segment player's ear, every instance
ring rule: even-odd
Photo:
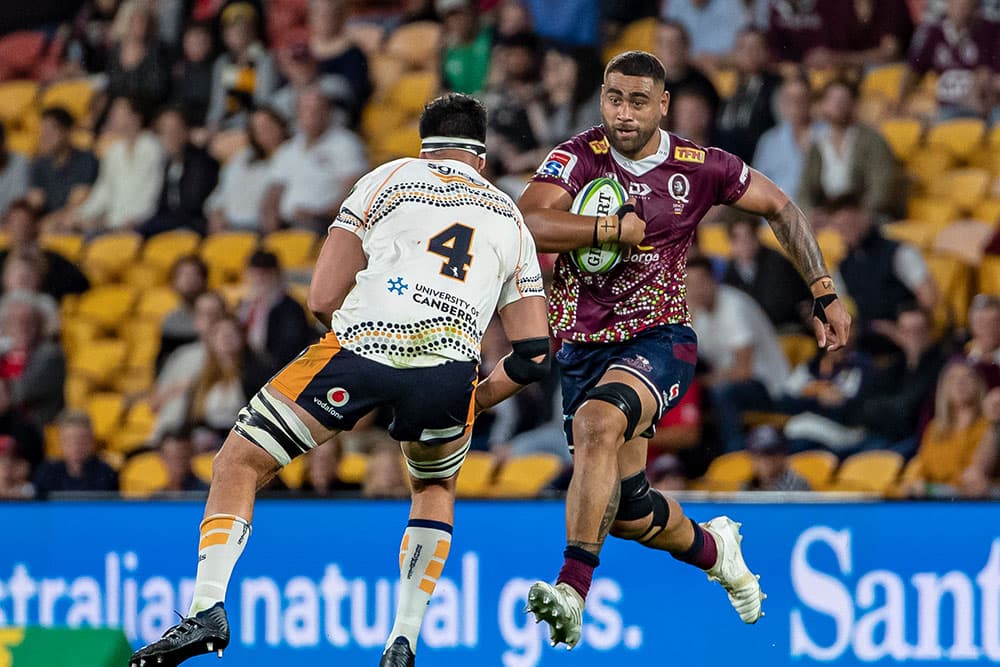
[[[666,116],[669,108],[670,98],[670,93],[664,88],[663,94],[660,101],[661,109],[661,115]]]
[[[484,171],[487,163],[485,155],[478,157],[478,163],[477,170],[480,174]]]

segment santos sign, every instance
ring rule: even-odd
[[[422,633],[421,660],[432,664],[519,667],[622,664],[635,659],[718,666],[751,660],[753,664],[987,663],[1000,660],[1000,505],[689,505],[690,514],[701,521],[722,512],[743,521],[745,555],[768,591],[767,616],[756,626],[744,626],[729,607],[724,592],[693,569],[636,545],[610,540],[588,602],[583,643],[571,653],[547,647],[546,629],[521,613],[527,589],[536,577],[552,577],[561,563],[563,511],[559,503],[460,503],[452,553],[430,606]],[[398,543],[408,508],[399,502],[261,502],[252,537],[227,595],[234,640],[226,657],[238,665],[309,664],[375,665],[389,628],[396,595]],[[108,503],[0,505],[5,536],[0,551],[0,625],[117,626],[137,645],[157,638],[187,606],[192,592],[200,505],[185,503]]]

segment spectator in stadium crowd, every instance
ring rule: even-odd
[[[698,446],[702,441],[703,419],[702,390],[700,382],[696,377],[677,404],[665,413],[656,426],[655,434],[648,440],[647,460],[651,460],[662,453],[679,454],[683,457],[690,450]]]
[[[302,306],[289,295],[282,270],[277,256],[269,251],[258,250],[250,256],[244,276],[247,289],[246,295],[238,309],[238,316],[246,329],[247,341],[251,350],[273,371],[277,371],[294,357],[314,339],[314,333],[309,324]]]
[[[84,3],[72,24],[66,50],[68,61],[67,74],[71,76],[93,74],[103,76],[107,69],[108,58],[111,50],[111,29],[120,3],[119,0],[91,0]]]
[[[313,87],[300,93],[297,114],[297,132],[290,141],[285,143],[273,157],[262,205],[261,222],[262,231],[273,231],[284,224],[316,231],[325,230],[330,221],[336,214],[349,189],[367,167],[363,144],[352,131],[331,122],[331,103],[320,89]]]
[[[17,456],[27,461],[29,465],[29,471],[36,469],[44,459],[44,443],[41,427],[20,413],[13,401],[10,384],[4,380],[0,380],[0,436],[12,438],[16,446]]]
[[[665,72],[665,89],[670,92],[672,99],[683,92],[692,91],[701,95],[708,101],[710,108],[710,118],[714,122],[720,103],[720,97],[713,83],[692,61],[690,35],[684,25],[678,21],[661,19],[656,27],[654,52],[663,64]],[[667,123],[671,124],[673,111],[672,107],[668,112]]]
[[[72,115],[63,107],[45,108],[41,115],[38,150],[30,171],[30,188],[26,199],[45,216],[44,225],[56,231],[64,228],[66,215],[86,199],[98,175],[99,163],[91,151],[78,149],[72,146],[70,139],[75,122]]]
[[[888,144],[876,130],[857,122],[855,115],[858,93],[856,87],[844,81],[830,82],[824,89],[818,107],[827,125],[815,131],[814,139],[807,150],[798,191],[797,200],[805,210],[813,212],[824,208],[824,204],[850,193],[860,193],[865,208],[877,214],[898,218],[905,216],[905,174]],[[820,217],[817,221],[821,224],[826,221]]]
[[[195,451],[190,432],[182,428],[164,435],[160,442],[158,448],[167,473],[167,484],[159,491],[164,492],[206,492],[210,487],[196,475],[192,468],[192,461]]]
[[[177,348],[196,341],[199,335],[196,321],[195,302],[207,290],[208,266],[196,254],[178,258],[171,268],[170,275],[170,286],[179,299],[178,305],[165,315],[160,326],[161,341],[159,358],[164,359]]]
[[[361,484],[345,482],[339,476],[339,467],[342,457],[342,444],[339,438],[335,438],[308,452],[305,458],[306,464],[306,472],[304,481],[300,489],[303,493],[322,497],[344,492],[356,492],[361,490]]]
[[[536,33],[534,17],[530,8],[521,0],[501,0],[496,6],[494,12],[494,25],[495,33],[498,38],[503,38],[527,32]]]
[[[808,81],[799,76],[784,79],[779,90],[776,105],[779,123],[762,134],[756,148],[752,162],[753,166],[771,179],[785,192],[791,196],[798,191],[806,152],[814,137],[814,132],[811,119],[811,93]]]
[[[971,337],[962,351],[965,360],[976,369],[990,390],[1000,387],[1000,297],[995,295],[979,294],[972,301],[969,312],[969,326]]]
[[[824,30],[824,19],[819,2],[798,0],[767,0],[757,5],[763,8],[764,18],[763,24],[767,30],[767,39],[773,59],[780,62],[804,62],[811,50],[825,46],[829,42]]]
[[[190,139],[191,132],[187,120],[179,109],[170,108],[160,112],[156,120],[155,126],[165,160],[162,169],[162,186],[155,214],[137,230],[146,237],[176,229],[188,229],[204,235],[207,225],[203,210],[204,204],[215,187],[218,179],[219,164],[203,149],[194,145]]]
[[[612,3],[600,3],[589,0],[562,0],[556,3],[549,0],[525,0],[525,4],[528,8],[533,18],[535,32],[544,39],[581,46],[597,47],[601,36],[599,32],[599,20],[604,18],[605,9],[612,6],[625,4],[622,0]],[[490,3],[480,3],[484,7]]]
[[[695,61],[714,68],[726,62],[736,46],[741,31],[751,23],[747,5],[741,0],[665,0],[662,6],[662,17],[667,20],[675,21],[683,25],[691,39],[691,49]]]
[[[771,410],[781,394],[781,389],[789,373],[787,360],[779,344],[777,335],[762,309],[746,294],[730,286],[716,284],[710,260],[697,256],[689,259],[687,274],[687,295],[693,326],[698,336],[698,354],[711,368],[705,378],[724,451],[735,451],[743,448],[742,413],[748,410]]]
[[[68,411],[60,415],[57,422],[62,459],[44,462],[35,474],[34,485],[39,497],[44,498],[55,492],[78,492],[82,491],[103,492],[116,492],[118,488],[118,475],[109,465],[97,457],[94,433],[90,417],[83,411]]]
[[[206,119],[207,125],[213,129],[243,128],[247,114],[255,105],[264,104],[276,88],[277,74],[273,58],[261,42],[257,33],[258,11],[251,2],[235,2],[226,6],[221,12],[222,38],[226,50],[216,59],[213,70],[211,94]]]
[[[22,455],[20,446],[16,440],[9,435],[0,435],[0,500],[24,500],[33,498],[36,494],[31,479],[31,465]]]
[[[107,125],[108,131],[119,138],[106,151],[101,159],[99,175],[87,198],[73,215],[74,227],[89,232],[118,231],[135,229],[155,212],[163,181],[161,148],[154,134],[145,129],[144,111],[137,100],[120,96],[112,102]]]
[[[997,66],[995,60],[998,50],[995,26],[983,20],[979,14],[976,0],[948,0],[943,19],[937,22],[924,22],[918,28],[910,45],[908,71],[901,84],[901,102],[905,100],[908,95],[928,72],[937,73],[936,94],[939,118],[944,119],[967,116],[984,116],[988,113],[994,92],[991,88],[992,72]]]
[[[983,416],[990,424],[974,454],[971,463],[962,474],[961,482],[963,494],[969,497],[980,498],[990,496],[1000,499],[1000,389],[993,389],[984,398],[982,406]]]
[[[741,290],[751,296],[762,309],[774,327],[783,333],[797,333],[806,331],[807,315],[812,309],[812,294],[795,268],[781,252],[765,246],[760,242],[759,231],[762,223],[756,217],[727,211],[726,228],[730,244],[731,256],[723,278],[723,283]]]
[[[352,124],[357,120],[372,91],[368,73],[368,65],[366,56],[345,31],[347,16],[347,0],[310,0],[308,10],[309,48],[321,74],[342,79],[351,93],[346,97],[339,90],[336,98],[348,111]]]
[[[924,432],[916,457],[920,475],[909,484],[907,491],[910,496],[958,496],[964,471],[972,464],[977,449],[982,442],[989,428],[989,423],[982,413],[982,405],[985,394],[985,387],[975,369],[966,364],[959,362],[950,364],[943,370],[938,384],[934,419],[929,424]]]
[[[752,430],[746,439],[746,449],[750,456],[752,478],[744,484],[743,490],[754,491],[810,491],[811,487],[808,482],[794,471],[788,464],[788,443],[780,431],[770,426],[761,426]]]
[[[738,34],[733,55],[739,81],[734,94],[722,104],[717,121],[718,135],[718,146],[736,155],[747,162],[751,162],[759,136],[776,124],[773,109],[773,101],[781,82],[780,78],[767,70],[770,61],[764,33],[755,28],[743,28]]]
[[[214,65],[212,30],[207,22],[195,22],[185,28],[182,40],[182,56],[175,64],[173,71],[173,82],[171,103],[182,111],[194,127],[201,127],[205,125],[212,92],[212,81]]]
[[[210,291],[203,293],[196,298],[194,304],[194,323],[198,337],[196,341],[177,347],[165,358],[149,398],[150,409],[157,415],[157,424],[164,424],[154,432],[161,437],[167,430],[183,423],[184,415],[187,408],[187,397],[203,368],[206,360],[205,341],[209,330],[228,313],[225,302],[218,292]]]
[[[39,309],[44,313],[43,335],[47,337],[57,337],[60,330],[60,305],[52,296],[41,291],[46,267],[44,255],[37,249],[9,252],[2,266],[2,291],[5,296],[20,293],[29,294]]]
[[[656,457],[649,466],[648,475],[649,483],[651,487],[660,491],[670,492],[686,490],[687,480],[684,464],[679,457],[668,453]]]
[[[334,122],[345,125],[351,122],[359,111],[355,101],[355,95],[345,77],[339,74],[322,74],[306,43],[294,43],[278,53],[278,65],[288,83],[276,91],[270,101],[270,106],[281,114],[286,121],[294,122],[299,93],[313,86],[319,87],[334,104]]]
[[[9,150],[6,143],[6,131],[0,122],[0,215],[6,212],[11,203],[25,196],[29,187],[29,170],[30,164],[27,158],[19,153]]]
[[[710,103],[701,93],[688,89],[675,94],[671,94],[669,125],[670,131],[693,142],[702,146],[708,146],[714,144],[714,126]]]
[[[0,334],[3,338],[3,348],[0,354],[0,379],[9,382],[12,402],[18,410],[38,424],[46,424],[58,414],[63,405],[63,387],[66,375],[65,359],[60,344],[55,340],[48,339],[45,334],[46,314],[35,295],[20,291],[5,295],[0,306]]]
[[[37,212],[26,199],[16,201],[10,206],[4,219],[3,231],[7,234],[8,247],[0,251],[0,265],[5,265],[10,254],[29,256],[39,255],[44,262],[42,266],[42,281],[39,290],[51,296],[58,301],[68,294],[79,294],[89,289],[89,281],[75,265],[55,251],[43,248],[39,241],[39,224]]]
[[[260,217],[264,193],[267,187],[273,157],[289,136],[286,120],[271,107],[261,107],[252,112],[248,125],[248,145],[228,161],[222,169],[218,184],[206,202],[205,208],[208,218],[208,232],[213,233],[231,229],[257,231],[261,229]]]
[[[109,98],[128,97],[140,100],[145,104],[154,107],[164,102],[169,95],[170,77],[169,65],[164,46],[160,43],[156,16],[153,5],[142,0],[126,0],[118,9],[111,31],[112,46],[107,63],[107,93]]]
[[[492,45],[491,28],[480,20],[477,4],[471,0],[435,0],[435,8],[442,21],[443,27],[442,43],[443,49],[441,60],[442,66],[442,86],[449,91],[470,94],[478,94],[485,88],[489,70]]]
[[[857,196],[848,194],[831,203],[828,209],[830,225],[842,238],[846,247],[846,255],[838,266],[839,282],[857,306],[861,348],[873,352],[880,352],[878,339],[887,336],[886,321],[892,320],[900,304],[916,299],[920,306],[932,312],[939,299],[938,290],[928,267],[918,250],[909,245],[886,238],[875,224],[872,215]]]
[[[542,64],[542,88],[545,95],[543,120],[545,127],[539,139],[544,145],[555,145],[586,129],[601,123],[599,100],[602,75],[602,67],[599,55],[594,49],[583,47],[569,47],[550,45],[546,48]]]
[[[409,494],[408,483],[404,475],[404,462],[397,444],[390,441],[384,440],[375,446],[374,451],[369,455],[365,478],[362,489],[362,494],[367,498],[406,498]]]

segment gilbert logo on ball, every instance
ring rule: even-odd
[[[602,177],[589,182],[576,196],[569,211],[578,215],[604,217],[612,214],[625,203],[627,196],[622,185],[613,179]],[[582,271],[590,273],[605,273],[618,264],[622,258],[620,245],[611,241],[598,247],[580,248],[568,254],[574,265]]]
[[[345,388],[336,387],[328,390],[326,397],[328,403],[334,407],[341,407],[345,405],[349,402],[350,398],[349,392]]]

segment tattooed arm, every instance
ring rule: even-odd
[[[818,344],[831,350],[844,346],[849,334],[851,319],[843,305],[836,297],[836,290],[811,227],[802,210],[768,178],[755,170],[751,170],[751,183],[742,197],[733,204],[737,208],[766,218],[780,243],[797,269],[809,285],[815,300],[813,322]]]

